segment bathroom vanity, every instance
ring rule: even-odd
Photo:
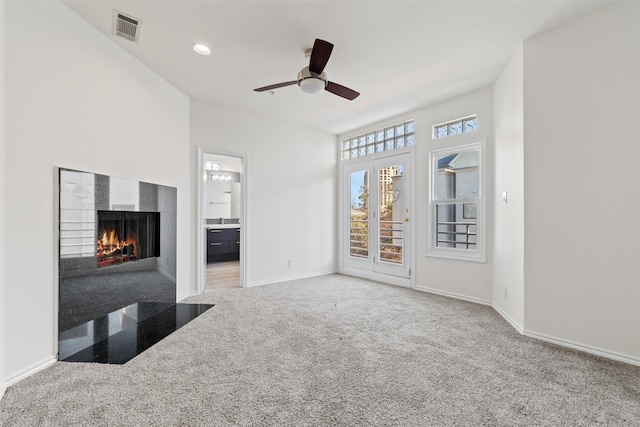
[[[206,229],[207,263],[227,261],[239,260],[240,244],[240,238],[241,228],[239,224],[207,224]]]

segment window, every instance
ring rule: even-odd
[[[414,143],[414,122],[411,120],[364,134],[342,140],[341,145],[341,156],[342,160],[353,159],[382,152],[389,151],[413,145]]]
[[[459,145],[442,150],[435,151],[430,154],[431,179],[430,202],[430,218],[428,256],[468,260],[484,262],[484,204],[483,197],[484,173],[483,166],[484,138],[468,143]]]
[[[477,115],[467,117],[440,124],[433,126],[433,139],[438,139],[453,135],[475,131],[478,127]]]

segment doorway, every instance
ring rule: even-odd
[[[198,220],[199,274],[198,285],[199,293],[219,288],[239,288],[245,286],[244,244],[246,231],[246,203],[245,199],[246,189],[246,158],[242,155],[209,151],[201,149],[199,166],[199,199]]]
[[[382,275],[405,279],[411,279],[411,224],[410,220],[411,198],[411,185],[410,154],[404,153],[391,156],[345,164],[343,168],[344,202],[342,263],[345,271],[351,274],[367,277]],[[401,281],[397,284],[404,284],[408,286],[408,282]]]

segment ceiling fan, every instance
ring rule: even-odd
[[[353,100],[360,95],[360,93],[341,85],[327,80],[327,74],[323,71],[329,59],[334,45],[326,41],[320,39],[316,39],[312,49],[307,49],[305,55],[310,58],[309,66],[303,68],[298,74],[298,79],[294,81],[290,81],[257,88],[253,91],[260,92],[269,91],[279,88],[296,84],[300,87],[303,92],[312,94],[321,92],[323,89],[334,94],[349,100]]]

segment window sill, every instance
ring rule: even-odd
[[[466,254],[455,251],[431,250],[424,256],[426,257],[452,260],[459,261],[463,261],[481,263],[486,263],[486,256],[475,253],[473,254]]]

